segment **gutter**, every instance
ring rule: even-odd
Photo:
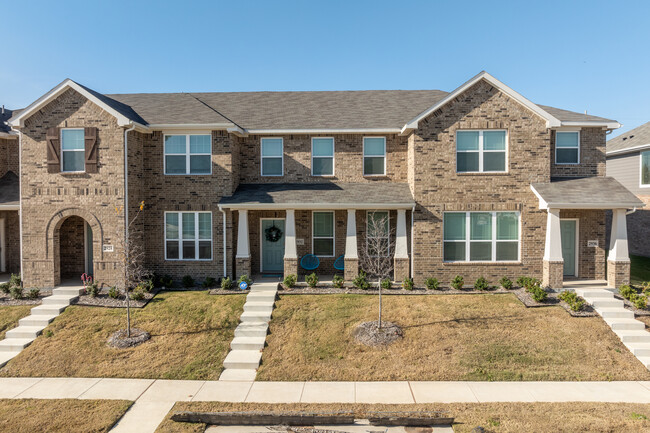
[[[18,138],[19,168],[18,167],[19,189],[19,230],[20,252],[20,265],[21,287],[23,284],[24,275],[23,256],[23,251],[24,247],[23,238],[23,211],[22,188],[22,132],[19,130],[17,130]]]
[[[223,218],[223,230],[222,228],[223,234],[223,277],[226,278],[227,276],[227,235],[226,231],[227,227],[226,218],[226,211],[220,208]]]

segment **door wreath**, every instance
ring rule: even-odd
[[[277,227],[274,225],[265,230],[266,240],[270,242],[276,242],[280,240],[282,235],[282,231]]]

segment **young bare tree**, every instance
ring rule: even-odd
[[[369,278],[376,278],[378,283],[379,303],[379,313],[378,328],[381,329],[382,321],[382,290],[381,283],[383,279],[391,278],[394,268],[394,264],[392,254],[394,250],[394,234],[390,227],[389,212],[379,212],[368,212],[367,230],[365,240],[365,248],[361,249],[359,260],[360,267],[368,274]]]
[[[145,253],[141,230],[137,230],[136,222],[140,216],[144,209],[144,201],[142,201],[135,216],[128,223],[126,233],[122,233],[118,231],[116,238],[118,246],[117,251],[119,255],[118,266],[120,272],[123,277],[118,288],[125,296],[127,315],[127,338],[131,338],[130,291],[136,287],[142,281],[149,277],[149,273],[144,266]],[[116,214],[121,215],[123,208],[116,208]]]

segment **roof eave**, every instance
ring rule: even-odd
[[[312,129],[247,129],[247,134],[258,135],[300,134],[335,134],[333,133],[342,134],[399,134],[402,130],[399,128],[316,128]]]
[[[415,206],[415,202],[395,203],[311,203],[298,202],[300,203],[222,203],[218,205],[220,210],[226,209],[233,210],[284,210],[288,209],[303,210],[343,210],[347,209],[368,210],[384,209],[389,210],[403,209],[407,210],[411,209]]]
[[[633,201],[627,202],[595,203],[576,203],[554,202],[547,202],[531,183],[530,188],[539,200],[539,209],[583,209],[587,210],[600,209],[638,208],[646,206],[640,200],[632,202]]]
[[[628,148],[615,150],[606,152],[606,156],[612,156],[629,153],[633,153],[647,149],[650,149],[650,143],[647,144],[630,147]]]
[[[560,126],[577,127],[601,127],[607,129],[618,129],[623,125],[618,122],[614,121],[562,121]]]

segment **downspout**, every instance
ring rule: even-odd
[[[411,278],[414,278],[414,262],[415,258],[414,253],[415,248],[414,247],[415,244],[414,239],[414,218],[415,206],[414,204],[411,210]]]
[[[24,266],[23,265],[23,250],[24,246],[23,241],[23,211],[22,188],[22,131],[17,129],[18,135],[18,143],[19,163],[18,167],[19,187],[19,230],[20,252],[20,269],[21,285],[23,285],[24,274],[23,273]]]
[[[626,215],[630,215],[636,212],[637,211],[637,207],[634,207],[631,211],[627,211],[626,214]]]
[[[124,187],[125,195],[124,200],[125,204],[124,207],[125,229],[125,242],[128,238],[128,216],[129,212],[128,205],[128,133],[134,130],[136,127],[134,123],[131,123],[131,126],[125,130],[124,135]]]
[[[223,230],[222,228],[223,236],[223,278],[227,278],[227,235],[226,231],[227,227],[226,218],[226,214],[225,210],[220,207],[220,210],[223,216]]]

